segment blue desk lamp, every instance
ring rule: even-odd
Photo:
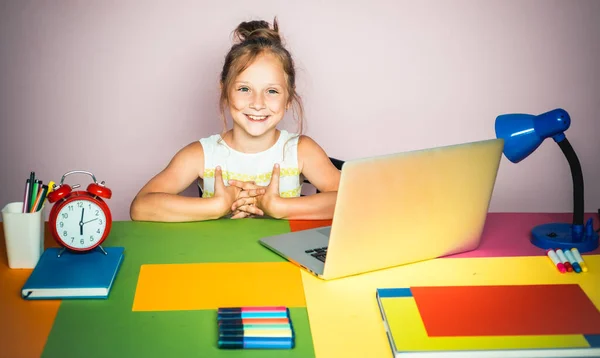
[[[564,110],[559,108],[539,115],[519,114],[508,114],[497,116],[495,123],[496,137],[504,139],[504,154],[512,163],[517,163],[524,159],[539,147],[546,138],[552,137],[564,154],[570,167],[573,181],[573,203],[574,207],[572,223],[550,223],[537,226],[532,229],[531,235],[531,241],[535,246],[545,249],[566,249],[577,248],[581,253],[592,251],[598,247],[599,242],[598,233],[594,231],[592,217],[584,224],[584,183],[581,165],[575,152],[564,133],[569,128],[571,120],[569,114]]]

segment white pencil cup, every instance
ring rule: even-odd
[[[25,269],[34,268],[38,262],[43,252],[44,242],[44,233],[45,227],[44,218],[42,214],[44,208],[32,213],[22,213],[22,202],[13,202],[6,205],[1,211],[2,215],[8,262],[9,267],[13,269]]]

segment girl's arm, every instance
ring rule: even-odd
[[[320,192],[315,194],[292,198],[283,198],[278,206],[277,211],[279,217],[285,219],[309,220],[332,219],[334,212],[341,172],[332,164],[330,159],[323,149],[312,139],[307,136],[301,136],[298,145],[298,161],[301,172],[311,184],[317,188]]]
[[[229,210],[229,205],[222,197],[202,198],[185,197],[177,194],[182,192],[204,172],[204,152],[200,142],[193,142],[182,149],[175,155],[166,168],[150,180],[140,191],[136,196],[130,206],[130,215],[132,220],[139,221],[177,222],[192,221],[198,221],[216,219],[226,214]]]
[[[332,219],[333,217],[337,195],[337,191],[331,191],[329,192],[323,192],[299,197],[289,198],[282,198],[282,202],[278,206],[276,217],[278,218],[290,220],[321,220]]]

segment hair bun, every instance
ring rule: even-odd
[[[234,32],[235,35],[240,42],[244,42],[265,40],[279,44],[281,40],[278,30],[277,20],[275,18],[273,28],[271,29],[270,25],[267,21],[258,20],[240,23]]]

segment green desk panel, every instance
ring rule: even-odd
[[[105,246],[125,246],[125,257],[108,300],[64,300],[61,304],[43,353],[43,358],[159,357],[315,357],[306,308],[294,308],[290,309],[296,333],[296,347],[291,350],[221,350],[217,348],[216,310],[131,312],[141,264],[192,263],[209,262],[279,262],[285,260],[260,245],[257,241],[261,237],[290,231],[289,222],[267,219],[248,219],[238,220],[223,219],[219,220],[194,223],[171,223],[115,222]],[[181,294],[186,295],[183,287]]]

